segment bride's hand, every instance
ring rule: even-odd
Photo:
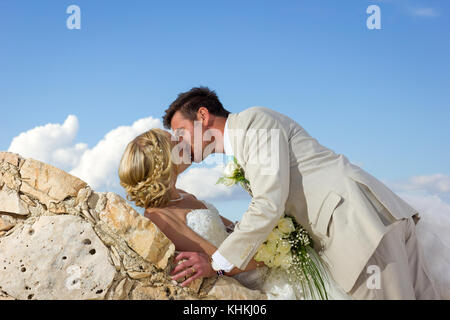
[[[186,259],[186,261],[181,262],[175,267],[171,273],[173,280],[177,280],[187,276],[189,278],[180,285],[184,287],[193,281],[199,278],[211,277],[217,274],[212,268],[210,262],[209,256],[207,254],[199,252],[182,252],[176,256],[175,261],[176,263],[181,260]]]

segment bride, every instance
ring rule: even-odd
[[[178,175],[184,171],[190,165],[186,164],[175,165],[171,158],[173,148],[177,142],[172,141],[170,132],[159,129],[152,129],[142,134],[129,143],[122,157],[119,168],[120,185],[126,190],[128,200],[135,202],[137,206],[145,208],[145,216],[155,223],[158,227],[174,244],[177,251],[197,252],[210,257],[233,230],[234,224],[220,214],[212,204],[199,200],[195,196],[175,187]],[[279,268],[269,268],[262,263],[252,259],[245,270],[234,269],[226,275],[235,279],[248,288],[261,291],[270,299],[292,300],[305,298],[300,285],[289,281],[287,273]],[[329,299],[341,300],[351,298],[328,276],[326,287]],[[185,275],[192,281],[195,277],[195,268],[190,273]],[[211,269],[210,277],[215,275]],[[191,281],[185,281],[183,285]]]

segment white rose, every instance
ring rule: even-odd
[[[235,183],[236,182],[232,179],[228,178],[224,178],[223,181],[223,183],[224,185],[229,187],[234,185]]]
[[[292,259],[293,261],[292,254],[289,253],[289,254],[284,255],[281,259],[280,266],[284,269],[286,270],[289,269],[292,264]]]
[[[234,161],[230,161],[226,166],[223,173],[225,177],[230,178],[232,178],[234,175],[236,170],[238,170],[238,166]]]
[[[289,253],[285,254],[281,254],[281,253],[276,255],[273,261],[273,264],[278,267],[282,267],[282,268],[287,270],[291,265],[292,261],[292,255]]]
[[[281,253],[282,254],[288,254],[290,252],[291,248],[291,244],[286,240],[281,240],[278,245],[278,247],[277,251]]]
[[[274,259],[273,262],[274,266],[279,267],[281,266],[282,262],[282,260],[283,256],[282,256],[278,254],[277,254]]]
[[[259,248],[256,255],[255,256],[255,260],[257,261],[261,261],[265,263],[266,263],[272,259],[274,254],[274,252],[272,252],[266,244],[262,244]]]
[[[277,250],[278,240],[274,241],[272,240],[268,240],[266,243],[266,245],[271,252],[275,253]]]
[[[269,235],[267,240],[270,241],[278,241],[282,239],[283,237],[283,235],[281,231],[277,228],[275,228]]]
[[[287,217],[280,219],[280,221],[278,223],[278,227],[282,233],[289,234],[294,231],[295,231],[295,227],[293,222],[291,218]]]

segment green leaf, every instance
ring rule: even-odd
[[[216,185],[219,184],[223,184],[225,180],[225,179],[226,178],[222,177],[218,179],[216,183]]]

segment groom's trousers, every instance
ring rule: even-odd
[[[439,295],[427,267],[422,250],[416,236],[415,223],[412,217],[394,222],[392,229],[387,232],[356,282],[349,294],[355,299],[362,300],[372,299],[379,300],[383,299],[396,300],[406,300],[423,299],[428,300],[440,299]]]

